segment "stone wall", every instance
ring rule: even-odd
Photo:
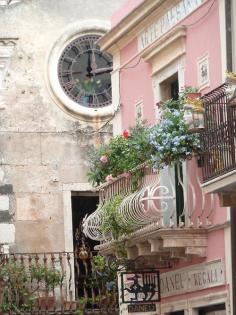
[[[109,20],[111,14],[124,0],[115,1],[105,0],[23,0],[13,1],[11,6],[4,1],[0,2],[0,110],[0,237],[0,243],[10,243],[15,251],[21,252],[50,251],[64,250],[63,198],[62,193],[63,184],[87,182],[86,176],[87,168],[86,158],[88,146],[99,142],[110,136],[110,130],[104,130],[99,134],[94,134],[95,125],[82,122],[63,111],[54,103],[50,96],[47,86],[47,62],[50,51],[56,41],[71,24],[93,18],[104,20]],[[8,51],[8,57],[1,53],[1,47],[4,52]]]

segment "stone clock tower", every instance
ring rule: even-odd
[[[71,195],[92,190],[86,179],[87,165],[87,148],[101,141],[105,141],[112,133],[110,122],[117,108],[112,102],[112,86],[111,82],[112,62],[111,55],[101,51],[96,41],[109,29],[110,16],[125,0],[107,0],[0,0],[0,203],[0,247],[4,250],[8,246],[15,252],[73,251],[72,211]]]

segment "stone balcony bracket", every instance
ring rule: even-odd
[[[128,238],[124,241],[124,245],[126,249],[128,258],[130,259],[134,259],[140,256],[154,256],[158,259],[182,259],[190,257],[198,257],[202,258],[206,257],[207,249],[207,243],[208,231],[205,229],[200,229],[184,228],[182,229],[169,229],[162,230],[160,229],[153,232],[148,235],[133,236]],[[106,256],[115,254],[115,247],[112,241],[97,246],[95,248],[99,250],[101,254]]]

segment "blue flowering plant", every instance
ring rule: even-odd
[[[181,161],[191,158],[193,154],[199,152],[200,148],[199,134],[190,134],[188,131],[188,125],[185,123],[183,118],[184,114],[184,110],[183,108],[185,101],[184,95],[180,94],[178,100],[171,99],[166,101],[162,103],[162,109],[161,114],[160,123],[156,125],[152,128],[149,136],[151,145],[153,146],[154,152],[151,156],[152,163],[156,169],[160,169],[167,165],[172,165]]]

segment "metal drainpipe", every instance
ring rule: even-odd
[[[231,0],[225,0],[225,16],[226,34],[226,55],[227,61],[226,59],[227,69],[228,71],[232,71],[232,21],[231,23],[232,15]]]
[[[235,229],[236,221],[236,205],[230,208],[231,228],[231,253],[232,263],[231,261],[232,267],[232,304],[233,314],[236,314],[236,276],[235,272],[236,268],[236,227]],[[225,0],[225,15],[226,37],[226,55],[227,61],[226,59],[227,69],[228,71],[232,71],[232,17],[232,13],[231,0]]]

